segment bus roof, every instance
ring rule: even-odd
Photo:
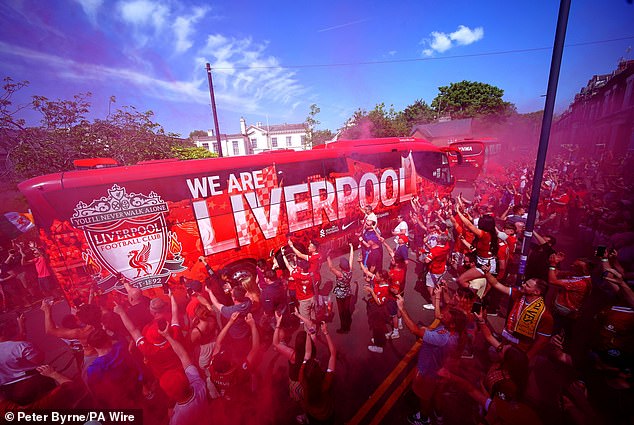
[[[298,162],[313,159],[335,158],[352,154],[376,153],[412,149],[436,152],[442,152],[439,148],[422,139],[412,138],[384,138],[377,139],[342,140],[328,144],[325,148],[313,150],[299,151],[286,150],[279,152],[266,152],[256,155],[189,160],[183,161],[148,161],[141,164],[133,165],[84,170],[76,170],[40,176],[21,182],[18,186],[23,193],[31,192],[35,189],[47,191],[107,184],[111,182],[117,182],[124,183],[128,181],[149,179],[199,173],[207,173],[218,170],[235,168],[237,164],[241,167],[258,166],[266,164]]]

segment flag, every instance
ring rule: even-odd
[[[9,239],[13,239],[34,228],[33,220],[31,215],[27,213],[8,212],[0,216],[0,234]]]

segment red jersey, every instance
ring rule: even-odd
[[[568,279],[560,279],[558,280],[564,284],[564,287],[558,287],[559,290],[554,305],[554,310],[564,316],[575,317],[589,293],[591,289],[591,283],[590,276],[575,276]]]
[[[388,282],[378,282],[375,278],[373,284],[373,289],[375,294],[379,301],[379,304],[384,304],[390,294],[390,286]]]
[[[314,296],[313,283],[309,272],[302,272],[296,269],[291,275],[292,280],[289,280],[289,289],[294,290],[296,295],[296,298],[300,301],[312,298]]]
[[[158,322],[154,320],[144,327],[142,331],[142,337],[137,340],[136,344],[139,350],[145,357],[148,365],[156,377],[159,378],[165,372],[170,369],[177,369],[181,368],[181,363],[178,357],[167,340],[158,333]],[[176,340],[182,342],[182,335],[180,331],[180,326],[171,324],[169,329],[170,335]]]
[[[441,274],[445,272],[446,268],[447,258],[451,248],[447,245],[437,245],[430,249],[430,253],[427,258],[431,259],[429,266],[429,271],[434,274]]]
[[[389,270],[389,275],[392,283],[392,287],[397,291],[395,292],[399,294],[403,292],[405,288],[405,281],[406,271],[405,269],[401,269],[394,267]]]
[[[309,270],[310,273],[313,273],[313,277],[315,282],[320,282],[321,280],[320,272],[321,262],[321,255],[317,252],[312,254],[308,254]]]
[[[491,246],[491,234],[487,232],[483,231],[481,237],[479,237],[475,244],[476,254],[480,257],[484,258],[488,258],[494,256],[490,250]]]
[[[510,256],[509,247],[507,243],[505,241],[499,240],[497,257],[499,261],[505,261],[507,262],[506,267],[508,267],[508,263]],[[497,278],[500,279],[504,278],[505,271],[504,273],[500,273],[500,269],[498,266],[498,273]]]

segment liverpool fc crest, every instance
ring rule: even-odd
[[[83,202],[78,203],[71,221],[74,226],[83,230],[90,248],[83,256],[88,266],[93,270],[99,285],[103,292],[122,289],[121,278],[126,279],[133,286],[143,289],[162,286],[172,274],[185,270],[182,266],[183,260],[180,256],[180,246],[175,233],[168,231],[165,219],[168,209],[167,205],[154,191],[148,195],[132,193],[127,193],[126,189],[115,184],[108,191],[108,195],[87,204]]]

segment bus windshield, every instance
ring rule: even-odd
[[[447,185],[451,183],[451,180],[448,161],[446,155],[435,152],[411,152],[417,173],[422,177],[438,184]]]

